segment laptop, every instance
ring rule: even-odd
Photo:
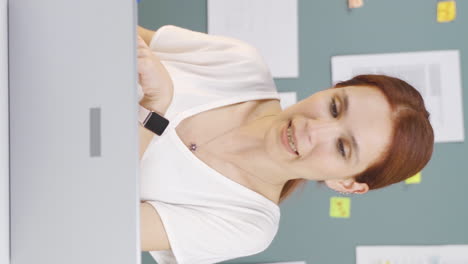
[[[8,47],[7,28],[8,23],[7,18],[7,0],[0,0],[0,263],[9,263],[9,161],[8,112]]]
[[[139,264],[141,256],[139,221],[139,170],[137,105],[136,30],[137,18],[136,1],[124,0],[64,0],[8,0],[9,105],[10,179],[10,264],[81,264],[86,263]]]

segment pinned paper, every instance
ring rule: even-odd
[[[330,202],[330,217],[335,218],[349,218],[350,216],[350,205],[351,203],[350,198],[346,197],[331,197]]]
[[[403,245],[361,246],[357,246],[355,251],[356,259],[354,263],[359,264],[409,264],[422,263],[433,264],[454,263],[463,264],[468,263],[468,245],[452,245],[447,245]]]
[[[423,97],[427,109],[431,116],[430,121],[434,131],[435,142],[463,142],[465,137],[465,130],[463,112],[462,87],[461,78],[462,74],[461,67],[461,55],[459,50],[433,50],[431,51],[423,51],[392,53],[370,54],[360,54],[333,56],[331,59],[332,77],[332,83],[350,79],[355,75],[364,74],[383,74],[401,79],[417,88]]]
[[[235,38],[245,42],[255,47],[262,56],[271,73],[273,78],[295,78],[299,77],[299,23],[298,0],[279,1],[263,0],[207,0],[209,1],[202,1],[207,3],[207,29],[209,34],[220,35]]]
[[[418,173],[411,177],[405,180],[405,183],[408,184],[419,184],[421,181],[421,172]]]
[[[348,7],[351,8],[358,8],[362,6],[363,5],[363,1],[361,0],[348,0]]]
[[[441,23],[453,21],[456,17],[456,3],[454,0],[450,0],[448,1],[439,1],[437,4],[437,22]]]
[[[279,93],[280,99],[280,105],[283,110],[290,106],[295,104],[297,101],[297,96],[296,92],[281,92]]]
[[[290,261],[286,262],[278,262],[262,263],[257,263],[260,264],[306,264],[306,262],[304,261],[295,261],[289,262]]]

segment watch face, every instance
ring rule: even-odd
[[[169,124],[169,120],[168,120],[165,118],[154,112],[151,112],[151,113],[147,119],[146,125],[144,126],[158,135],[161,135]]]

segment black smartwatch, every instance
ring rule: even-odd
[[[143,126],[156,134],[160,136],[164,132],[167,127],[169,123],[169,120],[155,112],[149,110],[140,105],[139,106],[139,121]]]

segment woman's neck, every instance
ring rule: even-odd
[[[276,162],[269,155],[266,151],[265,144],[265,138],[266,134],[270,129],[273,123],[278,119],[278,115],[282,112],[279,102],[275,100],[267,107],[263,107],[262,111],[254,114],[246,121],[246,125],[242,126],[222,142],[223,146],[219,149],[223,149],[223,153],[220,154],[222,159],[238,169],[249,178],[249,181],[259,189],[266,190],[273,196],[279,195],[285,183],[289,180],[288,173],[278,166]]]

